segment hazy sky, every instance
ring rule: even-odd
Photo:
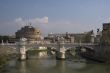
[[[36,27],[40,28],[43,34],[46,33],[46,34],[52,32],[56,33],[61,32],[71,32],[75,33],[79,32],[83,32],[94,29],[95,30],[102,27],[102,23],[106,22],[110,22],[110,0],[0,0],[0,34],[13,34],[21,27],[27,24],[28,23],[32,23],[33,26]]]

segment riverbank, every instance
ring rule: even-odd
[[[10,61],[13,55],[13,52],[11,48],[4,46],[0,46],[0,73],[3,73],[5,71],[4,66],[8,63],[9,59]],[[14,56],[15,56],[15,55],[14,54]]]
[[[5,54],[0,54],[0,73],[2,73],[4,71],[4,67],[5,65],[10,59],[9,55]]]

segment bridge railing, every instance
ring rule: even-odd
[[[63,44],[66,45],[64,44],[73,45],[97,45],[99,44],[89,43],[45,43],[43,44],[39,43],[36,43],[32,44],[25,44],[28,45],[54,45]],[[0,45],[11,45],[9,46],[14,45],[19,45],[16,43],[6,43],[2,44],[2,42]]]

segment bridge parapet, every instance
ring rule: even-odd
[[[83,46],[90,47],[90,48],[99,44],[89,43],[66,43],[62,42],[58,43],[42,43],[44,44],[40,43],[34,43],[30,44],[32,43],[27,43],[26,39],[24,38],[20,39],[20,41],[18,43],[12,44],[7,43],[9,44],[0,44],[1,47],[1,45],[4,46],[10,46],[16,48],[14,47],[18,48],[18,50],[21,56],[20,56],[22,60],[26,59],[26,51],[30,49],[27,48],[30,48],[35,47],[33,48],[37,47],[35,48],[44,47],[48,47],[55,48],[57,52],[61,52],[63,54],[63,58],[64,56],[65,51],[66,51],[71,48],[75,48],[79,46]]]

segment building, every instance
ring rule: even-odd
[[[101,42],[104,44],[105,43],[106,44],[110,44],[110,23],[103,23],[103,27],[102,34]]]
[[[91,36],[93,33],[93,31],[88,31],[90,32],[80,33],[75,34],[73,33],[69,33],[67,32],[63,34],[64,33],[60,34],[52,34],[54,33],[48,34],[48,36],[43,39],[48,40],[50,40],[50,42],[55,43],[55,42],[59,42],[60,40],[60,42],[71,43],[86,43],[87,41],[87,43],[91,42],[91,38],[92,36]],[[94,42],[93,38],[92,41]],[[88,33],[89,33],[89,34],[88,35]],[[94,37],[95,36],[93,36],[93,37]]]
[[[34,26],[29,25],[27,26],[25,26],[23,27],[15,33],[16,35],[16,39],[25,38],[30,41],[40,41],[41,39],[41,33],[39,29],[37,28],[32,27]]]
[[[47,40],[51,42],[52,43],[59,42],[63,42],[67,43],[74,42],[74,37],[69,37],[71,36],[67,33],[63,34],[57,34],[49,33],[51,34],[47,34],[49,35],[43,39],[46,40]]]

